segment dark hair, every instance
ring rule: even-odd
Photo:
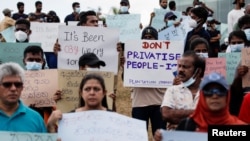
[[[220,45],[220,50],[226,50],[228,46],[224,43]]]
[[[187,7],[186,10],[186,14],[188,14],[188,12],[194,7]]]
[[[247,43],[247,38],[245,32],[241,30],[237,30],[239,31],[233,31],[229,34],[228,41],[230,45],[232,39],[234,36],[238,38],[243,39],[245,44]]]
[[[156,39],[154,40],[158,40],[158,34],[157,30],[153,27],[152,26],[148,26],[144,28],[142,32],[141,39],[145,39],[144,35],[145,36],[147,34],[153,35],[152,36]]]
[[[195,39],[191,41],[189,49],[192,50],[194,50],[195,49],[197,45],[201,44],[205,44],[205,45],[208,51],[209,49],[209,44],[206,39],[205,39],[201,37],[197,37],[199,38],[195,38]]]
[[[79,2],[75,2],[72,4],[72,8],[73,8],[76,6],[81,4]]]
[[[198,68],[202,69],[201,70],[200,78],[201,77],[205,76],[204,75],[206,63],[205,64],[205,59],[200,57],[192,50],[187,50],[189,51],[183,52],[185,53],[181,56],[186,57],[193,57],[194,61],[193,64],[195,69],[194,70],[194,71]]]
[[[170,1],[169,4],[169,9],[171,9],[171,10],[175,8],[176,6],[176,5],[175,1]]]
[[[197,8],[193,8],[192,7],[191,12],[197,16],[198,17],[203,19],[204,21],[203,22],[204,24],[207,20],[208,14],[209,14],[207,10],[205,8],[201,7],[195,7]]]
[[[98,74],[94,73],[89,73],[91,74],[86,74],[83,78],[80,84],[79,91],[79,97],[80,95],[79,102],[79,107],[85,106],[85,103],[82,97],[81,98],[81,93],[83,89],[83,88],[87,81],[93,79],[97,80],[100,84],[103,90],[103,92],[106,91],[105,83],[103,77]],[[107,105],[106,94],[102,100],[102,106],[106,107],[107,109],[108,107]]]
[[[15,22],[15,26],[19,24],[25,24],[29,30],[30,28],[30,21],[29,21],[25,19],[20,19]]]
[[[24,3],[22,2],[18,2],[17,5],[18,10],[21,6],[24,6]]]
[[[43,58],[45,57],[43,57],[44,55],[43,49],[39,46],[32,45],[34,46],[30,46],[26,47],[23,54],[24,58],[26,58],[27,53],[37,54],[41,53],[41,57]]]
[[[246,24],[250,24],[250,15],[249,14],[245,14],[245,15],[240,18],[239,17],[238,24],[238,25],[240,29]]]
[[[80,16],[80,20],[79,25],[86,24],[87,20],[87,16],[96,16],[96,12],[91,10],[90,10],[88,11],[87,11],[81,14],[83,15]]]
[[[40,1],[36,1],[35,4],[35,6],[37,6],[43,3]]]

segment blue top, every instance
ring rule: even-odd
[[[44,121],[40,115],[38,113],[26,106],[20,101],[19,102],[19,106],[17,110],[10,116],[6,115],[1,109],[0,112],[0,131],[6,131],[23,132],[30,132],[45,133],[47,132]]]
[[[70,13],[72,14],[67,15],[64,20],[64,21],[66,24],[67,25],[68,25],[68,21],[76,21],[75,18],[75,17],[74,13]]]

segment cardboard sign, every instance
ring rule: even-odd
[[[220,74],[226,78],[227,74],[226,76],[226,59],[224,58],[206,58],[206,65],[205,74],[203,75],[207,75],[213,72],[216,72]]]
[[[249,69],[250,67],[250,59],[249,61],[250,55],[250,48],[243,48],[241,51],[241,57],[242,55],[241,59],[242,59],[241,65],[244,65],[248,67]],[[249,87],[250,85],[250,71],[247,71],[249,72],[245,75],[244,76],[242,79],[242,85],[243,89],[245,87]]]

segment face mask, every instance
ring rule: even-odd
[[[24,32],[20,30],[16,32],[15,31],[15,36],[16,40],[20,42],[24,42],[28,37],[27,33]]]
[[[244,48],[244,44],[243,43],[241,44],[230,45],[231,51],[232,52],[241,52],[242,48]]]
[[[167,23],[168,28],[169,27],[173,25],[174,25],[174,21],[172,20],[168,20]]]
[[[121,6],[120,9],[121,12],[123,13],[128,12],[128,6]]]
[[[250,41],[250,27],[249,29],[245,29],[244,31],[247,37],[247,40]]]
[[[80,7],[76,7],[75,10],[76,13],[80,13]]]
[[[35,62],[27,62],[26,65],[26,69],[29,70],[41,70],[42,68],[42,64],[40,63],[38,63],[34,61]]]
[[[195,53],[198,55],[203,58],[208,58],[208,53],[204,53],[200,52],[202,53]]]
[[[188,23],[191,28],[195,28],[199,25],[197,23],[194,19],[190,19],[188,22]]]
[[[196,75],[197,71],[198,70],[196,70],[193,76],[188,80],[182,83],[185,87],[189,87],[190,86],[196,81],[194,77]]]
[[[240,7],[243,8],[241,7],[245,7],[245,3],[243,2],[244,3],[240,3]]]
[[[89,67],[85,69],[88,71],[100,71],[100,69],[98,68],[89,68]]]

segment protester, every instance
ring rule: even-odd
[[[88,75],[84,76],[80,84],[79,89],[79,96],[81,97],[79,100],[79,107],[71,112],[81,112],[85,111],[94,110],[111,111],[112,110],[108,109],[102,105],[102,100],[103,100],[105,96],[107,91],[105,86],[104,79],[100,76],[96,74],[86,74]],[[57,124],[58,120],[62,119],[62,112],[59,110],[55,110],[51,115],[49,118],[47,126],[48,132],[52,133],[56,132]]]
[[[29,20],[32,22],[36,21],[37,22],[46,22],[46,14],[42,12],[42,2],[40,1],[36,1],[35,4],[36,11],[34,13],[30,13],[29,16]]]
[[[240,17],[244,15],[244,11],[243,6],[244,8],[245,4],[244,0],[234,0],[233,5],[234,3],[234,9],[233,9],[228,13],[227,18],[228,30],[228,34],[230,34],[233,30],[234,25],[235,25]]]
[[[170,10],[171,11],[175,11],[176,9],[176,2],[173,0],[171,0],[168,5]]]
[[[130,6],[129,0],[121,0],[120,3],[120,7],[119,14],[129,14],[129,10]]]
[[[174,130],[183,118],[188,117],[194,110],[197,104],[197,103],[199,96],[199,87],[201,80],[204,75],[205,67],[205,59],[204,59],[200,57],[193,51],[188,51],[183,54],[181,59],[179,59],[178,64],[178,72],[176,77],[180,79],[182,83],[178,85],[175,85],[168,87],[163,98],[161,106],[161,111],[163,120],[167,122],[167,130]]]
[[[79,15],[81,9],[80,8],[80,3],[78,2],[73,2],[72,6],[73,10],[73,12],[65,17],[64,21],[66,24],[67,26],[68,24],[68,22],[71,21],[79,21],[80,20]]]
[[[15,20],[11,18],[11,12],[13,11],[7,8],[6,8],[2,11],[3,13],[3,14],[5,17],[4,18],[0,23],[0,32],[1,32],[6,29],[12,26],[14,26],[16,21]]]
[[[207,20],[208,14],[207,10],[202,7],[196,7],[198,8],[193,8],[192,7],[190,16],[191,18],[189,22],[189,26],[193,29],[187,33],[185,45],[184,50],[184,52],[188,50],[189,49],[189,45],[194,36],[198,36],[204,38],[209,42],[210,40],[210,36],[208,32],[207,32],[203,26],[203,25],[206,21]]]
[[[249,124],[250,124],[250,111],[249,113],[250,105],[250,94],[248,93],[244,95],[243,101],[241,105],[239,115],[238,114],[239,119],[240,119]]]
[[[200,95],[197,106],[196,107],[193,113],[189,116],[181,120],[181,121],[176,129],[177,130],[193,131],[198,132],[208,132],[208,126],[211,125],[246,125],[246,123],[239,119],[235,116],[231,115],[228,109],[229,109],[229,105],[230,97],[229,87],[225,79],[221,74],[213,72],[208,75],[204,77],[199,87],[200,87]],[[160,141],[162,140],[162,136],[160,130],[157,130],[154,137],[155,141]]]
[[[149,119],[151,124],[152,133],[153,135],[157,128],[165,128],[165,122],[162,120],[160,111],[160,107],[162,99],[163,99],[164,93],[166,89],[162,88],[146,88],[134,87],[132,90],[131,96],[132,100],[132,117],[138,119],[146,121],[147,125],[147,130],[149,125]],[[158,38],[158,33],[156,29],[152,27],[147,27],[143,29],[141,37],[142,40],[157,40]]]
[[[48,12],[46,22],[51,23],[60,23],[60,19],[57,15],[55,11],[52,10]]]
[[[13,14],[12,17],[14,20],[25,19],[29,18],[28,17],[28,15],[24,13],[24,3],[22,2],[18,2],[17,5],[18,12]]]
[[[168,4],[168,0],[159,0],[159,4],[162,9],[167,9]]]
[[[46,128],[43,120],[39,114],[23,104],[24,103],[20,100],[20,96],[23,89],[23,85],[25,77],[24,71],[21,66],[16,63],[10,62],[9,63],[5,63],[0,65],[0,119],[1,123],[0,126],[0,130],[3,131],[27,132],[37,132],[44,133],[46,132]]]
[[[241,31],[232,31],[229,35],[228,40],[229,38],[229,44],[227,48],[226,53],[235,52],[241,52],[242,48],[244,48],[246,45],[248,41],[247,42],[247,38],[245,32],[240,30]]]
[[[210,51],[210,47],[207,41],[208,40],[206,40],[203,38],[197,37],[199,38],[196,38],[193,40],[192,41],[190,44],[190,50],[194,50],[192,51],[196,52],[196,54],[203,58],[207,58],[211,56],[210,53],[211,49]]]
[[[250,4],[247,4],[245,7],[244,13],[245,15],[249,15],[250,13]],[[242,19],[243,16],[239,18],[236,24],[234,24],[233,30],[236,31],[237,30],[241,30],[238,24],[240,23],[238,23],[240,19]],[[250,22],[248,21],[243,21],[245,20],[241,21],[242,23],[241,24]]]

